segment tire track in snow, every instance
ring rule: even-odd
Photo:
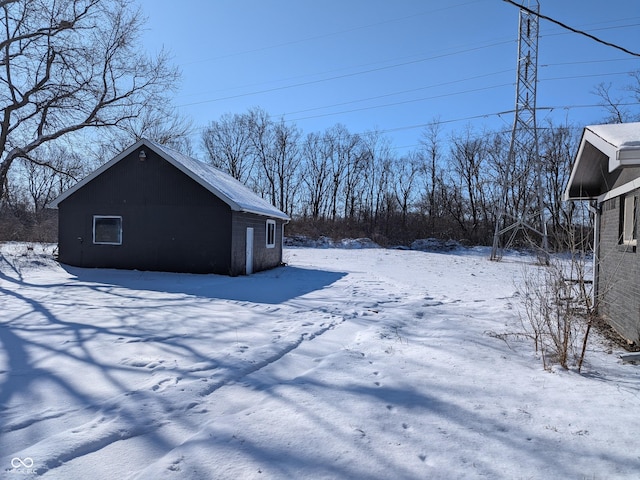
[[[305,332],[299,335],[297,339],[289,343],[282,348],[260,361],[238,371],[216,382],[210,384],[198,393],[201,397],[208,396],[217,390],[231,383],[237,383],[247,376],[252,374],[278,361],[296,349],[305,341],[310,341],[320,336],[329,330],[333,329],[345,321],[344,316],[338,321],[333,321],[327,324],[325,323],[321,324],[321,328],[311,333]]]

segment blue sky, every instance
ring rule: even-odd
[[[202,128],[225,113],[243,113],[253,107],[261,107],[276,119],[293,122],[306,133],[325,129],[341,122],[353,133],[377,129],[389,137],[398,152],[417,146],[423,125],[439,118],[447,130],[511,129],[513,114],[507,112],[514,108],[519,8],[501,0],[324,0],[318,3],[305,0],[181,0],[177,9],[175,0],[138,0],[148,20],[143,37],[145,48],[152,53],[163,47],[170,51],[184,78],[174,101],[180,112],[191,118],[196,126]],[[538,87],[538,125],[547,118],[580,126],[601,122],[606,113],[602,108],[585,106],[599,103],[592,91],[599,82],[612,83],[615,90],[631,83],[628,72],[640,70],[640,58],[632,56],[540,19]],[[640,1],[631,0],[539,0],[543,14],[635,52],[640,52]]]

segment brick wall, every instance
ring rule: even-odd
[[[617,197],[604,202],[602,206],[600,233],[599,259],[600,265],[598,292],[598,310],[619,333],[628,340],[636,342],[640,341],[640,253],[637,248],[620,244],[620,237],[621,208],[624,208],[623,197]],[[627,195],[640,196],[640,191],[636,190]]]

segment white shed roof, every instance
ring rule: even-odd
[[[234,211],[252,213],[284,220],[289,220],[288,216],[234,178],[222,171],[160,144],[147,139],[142,139],[96,170],[72,187],[64,192],[49,204],[51,208],[56,208],[66,198],[98,176],[113,165],[137,150],[144,148],[149,148],[158,154],[165,160],[174,166],[222,200]]]

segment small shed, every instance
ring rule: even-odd
[[[640,123],[628,123],[587,126],[584,130],[565,193],[565,200],[591,200],[595,217],[594,228],[594,284],[599,314],[621,335],[630,342],[640,342],[640,254],[637,250],[638,226],[638,207],[640,195]]]
[[[237,275],[246,274],[275,267],[282,263],[283,231],[289,217],[226,173],[150,140],[141,139],[56,198],[49,206],[58,209],[58,249],[60,262],[71,266]]]

